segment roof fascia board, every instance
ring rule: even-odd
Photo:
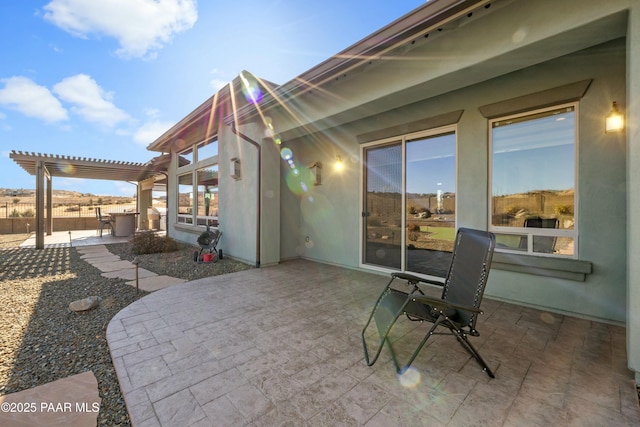
[[[436,0],[427,3],[417,8],[321,63],[299,76],[275,89],[272,93],[266,94],[259,107],[262,111],[285,102],[333,79],[338,75],[345,73],[367,61],[375,60],[390,51],[405,43],[410,39],[421,36],[438,27],[486,4],[492,0]],[[249,120],[259,113],[255,105],[250,104],[242,108],[233,117],[226,117],[224,122],[229,123],[236,120],[240,122]]]

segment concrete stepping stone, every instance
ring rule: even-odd
[[[91,253],[95,252],[108,251],[106,245],[95,245],[91,246],[88,246],[76,247],[76,250],[80,253],[84,254]]]
[[[136,274],[134,266],[132,264],[131,268],[107,272],[101,274],[102,277],[111,278],[120,278],[126,280],[135,280]],[[157,277],[157,274],[149,270],[142,268],[138,268],[138,279],[153,277]]]
[[[159,276],[150,277],[139,279],[138,284],[139,289],[147,292],[151,292],[171,286],[177,284],[187,282],[183,279],[182,279],[164,275]],[[125,283],[134,287],[136,286],[135,280],[131,281]]]
[[[115,261],[100,263],[102,262],[91,262],[92,265],[98,269],[103,272],[109,272],[134,268],[133,264],[131,262],[124,260],[118,260],[120,261]]]
[[[92,264],[98,263],[113,262],[120,261],[121,259],[119,256],[108,253],[95,253],[93,254],[89,254],[81,256],[80,258]]]
[[[97,380],[93,372],[88,371],[22,391],[6,395],[0,397],[0,403],[3,409],[0,413],[0,426],[11,426],[50,427],[55,426],[76,427],[93,426],[97,425],[97,419],[101,401],[98,390]],[[5,410],[15,408],[15,411]]]

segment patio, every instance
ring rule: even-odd
[[[386,349],[375,367],[367,367],[363,359],[360,331],[387,277],[297,259],[272,267],[256,269],[179,284],[144,297],[118,313],[109,324],[106,336],[133,426],[231,425],[235,426],[318,425],[414,426],[419,425],[595,425],[623,426],[640,424],[638,397],[631,373],[626,367],[625,328],[579,319],[486,299],[478,327],[482,337],[472,339],[497,376],[492,381],[451,337],[433,337],[413,364],[420,377],[400,383]],[[404,344],[414,338],[413,325],[406,321],[405,336],[399,337],[398,348],[410,349]]]
[[[104,232],[102,237],[94,230],[73,230],[69,231],[57,231],[49,235],[44,236],[44,248],[65,247],[76,247],[128,242],[131,238],[130,236],[120,237],[112,236],[109,232]],[[36,235],[32,234],[27,240],[20,244],[20,248],[36,248]]]

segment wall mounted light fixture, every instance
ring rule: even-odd
[[[322,181],[321,172],[322,168],[322,164],[319,160],[308,165],[308,167],[311,171],[313,175],[314,179],[314,185],[319,186],[317,185],[321,185]]]
[[[230,165],[231,177],[236,180],[240,180],[241,178],[241,170],[240,159],[236,157],[230,159]]]
[[[334,166],[337,172],[338,171],[342,171],[344,168],[344,164],[342,159],[341,156],[337,155],[335,159],[335,163]]]
[[[624,117],[618,109],[617,104],[614,100],[610,114],[605,118],[605,133],[617,132],[624,129]]]

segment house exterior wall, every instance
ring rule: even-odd
[[[579,105],[578,179],[579,235],[577,240],[579,259],[590,262],[593,268],[583,282],[493,269],[487,290],[489,296],[566,313],[626,324],[629,368],[640,373],[640,301],[640,225],[640,134],[636,124],[640,119],[640,81],[632,77],[640,74],[640,4],[634,0],[536,0],[495,0],[489,9],[476,11],[468,21],[445,25],[441,32],[436,29],[428,37],[366,63],[321,83],[321,89],[292,97],[286,109],[272,108],[266,112],[282,137],[283,146],[274,145],[263,122],[243,123],[240,131],[261,145],[260,235],[257,239],[258,150],[223,124],[220,128],[220,224],[224,234],[221,244],[227,254],[251,263],[260,258],[262,266],[298,257],[360,269],[362,168],[357,135],[462,109],[463,113],[457,125],[457,225],[485,229],[488,224],[488,122],[477,107],[592,78],[592,83]],[[291,185],[289,166],[278,156],[280,148],[290,148],[298,165],[322,162],[322,184],[305,191]],[[615,100],[626,114],[628,126],[622,134],[604,135],[603,122]],[[169,235],[193,243],[198,233],[170,225]],[[230,179],[230,158],[239,157],[242,163],[242,180]],[[169,189],[176,187],[175,157],[169,172]],[[342,158],[346,169],[338,173],[331,168],[337,155]],[[170,190],[168,195],[169,209],[175,215],[176,195]],[[260,252],[256,253],[256,239],[260,241]]]
[[[457,225],[485,229],[488,225],[488,120],[477,110],[480,106],[588,79],[594,79],[579,106],[578,178],[579,228],[578,250],[580,259],[593,263],[593,273],[588,275],[585,283],[494,269],[486,292],[489,296],[578,315],[624,323],[626,319],[626,222],[625,144],[623,136],[603,134],[603,119],[610,109],[612,99],[624,104],[625,94],[625,39],[618,40],[601,45],[518,71],[466,88],[419,102],[326,132],[321,136],[306,137],[286,143],[298,157],[309,162],[319,160],[330,166],[336,154],[347,160],[343,174],[334,173],[329,167],[324,168],[322,185],[294,198],[291,194],[283,198],[282,211],[294,218],[293,212],[298,212],[298,218],[281,223],[283,236],[297,233],[292,228],[299,227],[299,242],[282,239],[283,259],[300,254],[309,259],[352,267],[359,267],[361,217],[360,212],[361,188],[359,147],[356,136],[364,131],[380,127],[380,122],[392,126],[460,109],[464,112],[457,126]]]
[[[640,73],[640,5],[636,3],[629,13],[629,19],[627,41],[627,52],[631,53],[627,56],[627,108],[626,117],[628,125],[626,130],[627,170],[627,221],[628,225],[627,234],[628,253],[627,260],[627,309],[628,313],[627,322],[627,356],[629,368],[635,372],[636,384],[640,385],[640,310],[640,262],[640,228],[640,126],[640,81],[637,77]]]
[[[235,134],[230,126],[222,126],[217,130],[218,138],[218,167],[219,175],[218,190],[219,204],[218,227],[222,232],[222,237],[217,248],[222,249],[224,255],[252,264],[270,265],[280,262],[280,192],[279,151],[272,139],[265,138],[264,128],[259,122],[242,126],[241,133],[244,137]],[[169,169],[168,189],[169,224],[168,233],[170,237],[197,246],[197,238],[205,228],[181,224],[176,222],[177,200],[178,153],[172,153],[172,159]],[[261,195],[260,254],[256,250],[258,227],[258,156],[261,156]],[[240,160],[240,179],[232,178],[231,162],[234,158]],[[245,137],[259,145],[260,149],[250,142]]]

